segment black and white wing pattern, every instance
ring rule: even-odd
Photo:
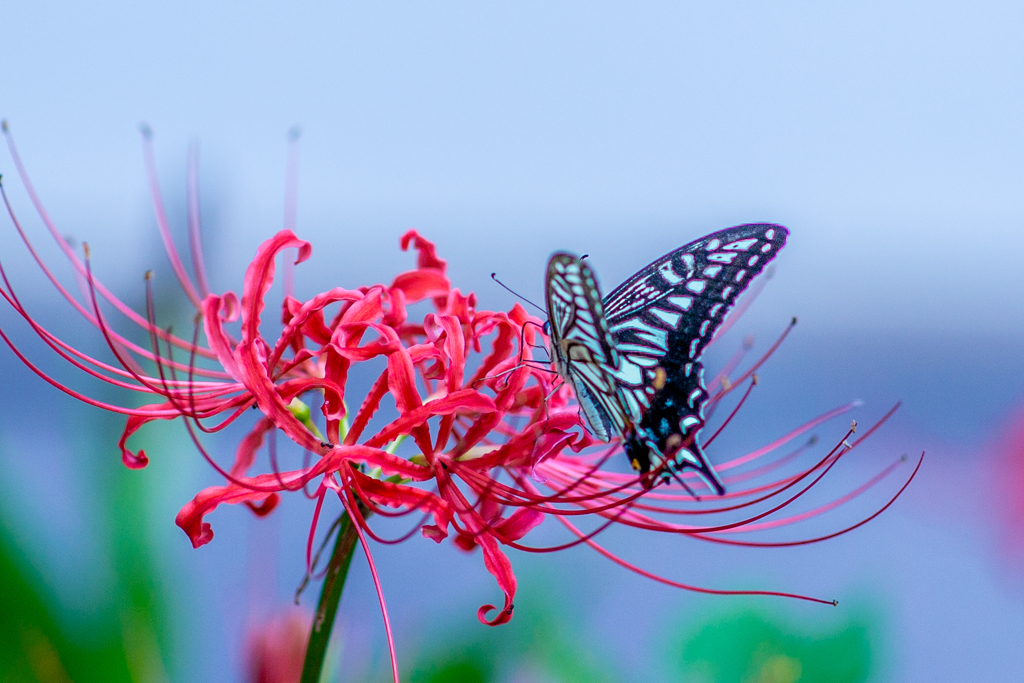
[[[593,434],[604,441],[629,432],[640,417],[638,413],[631,413],[622,401],[619,384],[615,372],[622,360],[609,329],[595,276],[587,264],[572,254],[561,252],[550,257],[546,278],[546,295],[550,329],[550,355],[557,371],[573,388]]]
[[[616,361],[605,367],[616,378],[618,402],[624,415],[640,416],[635,430],[622,432],[631,464],[643,473],[666,464],[674,469],[690,468],[696,470],[719,494],[725,490],[696,439],[704,423],[703,409],[708,399],[700,356],[737,298],[755,276],[759,274],[784,245],[789,232],[785,227],[771,224],[747,224],[715,232],[663,256],[632,276],[604,299],[604,320],[612,335]]]

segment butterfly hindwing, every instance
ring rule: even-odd
[[[699,357],[739,295],[754,277],[758,275],[784,245],[788,232],[783,226],[751,223],[722,230],[673,251],[642,269],[604,298],[606,319],[621,358],[616,375],[624,404],[639,406],[642,415],[636,435],[626,441],[627,453],[643,473],[667,458],[675,468],[693,468],[721,493],[723,488],[697,442],[697,435],[704,424],[703,408],[708,398]]]

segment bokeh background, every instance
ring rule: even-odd
[[[720,365],[748,334],[762,350],[796,313],[800,322],[713,459],[764,443],[850,398],[865,401],[854,417],[867,424],[902,399],[897,415],[833,481],[840,490],[904,454],[928,453],[921,474],[898,504],[868,526],[825,544],[790,550],[729,550],[680,539],[608,534],[607,543],[628,558],[678,580],[717,587],[791,590],[840,599],[838,609],[757,598],[721,598],[683,593],[629,574],[584,548],[546,556],[511,555],[519,577],[516,620],[495,630],[477,624],[474,611],[498,593],[478,558],[419,538],[377,553],[404,671],[412,681],[1015,681],[1024,665],[1024,573],[1020,423],[1024,381],[1021,255],[1024,251],[1024,7],[1012,2],[742,3],[481,3],[53,2],[6,0],[0,13],[0,104],[47,208],[64,233],[91,243],[98,275],[129,302],[142,302],[142,272],[155,269],[162,316],[187,318],[157,236],[141,163],[138,124],[154,128],[162,188],[174,226],[183,230],[186,147],[199,141],[204,225],[213,290],[239,289],[246,260],[283,222],[288,130],[301,126],[298,233],[314,243],[314,259],[296,272],[298,293],[384,281],[412,261],[396,245],[410,226],[436,241],[458,287],[478,291],[483,308],[508,308],[513,299],[487,278],[492,271],[527,296],[541,298],[543,263],[555,248],[588,253],[607,288],[671,248],[716,229],[752,220],[784,223],[793,233],[772,280],[750,312],[706,356]],[[172,521],[179,507],[215,479],[178,425],[151,426],[138,438],[153,460],[144,471],[125,471],[114,446],[121,424],[37,381],[5,348],[0,355],[0,674],[34,681],[245,681],[247,639],[258,625],[285,614],[300,579],[310,505],[293,499],[267,520],[227,507],[214,514],[216,541],[196,551]],[[334,680],[377,681],[389,677],[383,628],[366,564],[357,556],[342,603]],[[28,307],[83,349],[100,349],[100,339],[69,313],[26,256],[4,216],[0,257]],[[51,263],[59,262],[4,150],[0,165],[12,201]],[[7,309],[0,322],[48,370],[60,368]],[[824,443],[846,430],[842,420],[818,430]],[[233,442],[210,443],[226,455]]]

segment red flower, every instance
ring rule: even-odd
[[[311,614],[299,608],[292,608],[260,623],[250,631],[246,645],[247,680],[251,683],[299,683],[302,672],[311,620]]]
[[[830,411],[760,449],[717,466],[730,493],[700,501],[675,482],[650,489],[621,465],[620,444],[597,444],[584,430],[572,392],[534,357],[534,344],[544,342],[539,322],[517,304],[509,312],[478,311],[476,297],[453,288],[433,244],[411,230],[402,237],[401,248],[417,250],[417,266],[384,284],[328,291],[303,301],[287,295],[281,305],[281,333],[268,337],[262,323],[278,255],[297,250],[296,265],[311,257],[312,246],[285,229],[261,245],[245,273],[241,296],[207,292],[197,224],[190,225],[196,285],[190,279],[176,251],[154,188],[158,224],[180,285],[202,315],[192,340],[176,337],[156,326],[151,296],[145,317],[131,310],[91,276],[88,251],[81,261],[45,214],[12,146],[11,151],[24,183],[45,224],[87,286],[83,304],[50,276],[55,286],[104,336],[118,365],[106,364],[71,348],[32,319],[7,281],[3,296],[53,351],[81,370],[114,385],[150,395],[155,401],[139,409],[106,404],[76,392],[39,370],[3,335],[16,354],[45,380],[82,401],[129,416],[119,445],[127,467],[144,467],[149,460],[144,452],[130,450],[128,438],[149,421],[182,418],[200,451],[223,481],[198,493],[175,518],[197,548],[215,535],[206,517],[222,504],[244,503],[259,515],[272,511],[282,493],[311,490],[317,502],[309,537],[309,557],[318,516],[326,495],[336,496],[355,521],[372,568],[368,537],[379,540],[360,508],[385,516],[421,512],[425,517],[415,528],[438,543],[452,533],[456,545],[467,550],[480,546],[484,563],[505,596],[500,609],[484,604],[477,616],[488,625],[502,624],[512,617],[516,580],[504,547],[542,553],[584,543],[624,567],[674,586],[711,593],[755,593],[831,602],[787,593],[701,589],[648,573],[605,550],[593,538],[613,523],[732,545],[779,546],[813,542],[849,531],[867,519],[822,537],[786,542],[740,540],[735,534],[787,526],[839,506],[878,483],[898,462],[859,488],[821,506],[786,516],[779,514],[812,487],[860,441],[849,443],[853,427],[827,453],[805,466],[787,470],[812,444],[765,464],[764,459],[817,426],[851,409],[853,404]],[[202,446],[200,436],[249,419],[253,407],[259,415],[239,444],[232,464],[222,467]],[[730,422],[758,380],[754,372],[778,345],[748,371],[733,378],[737,360],[712,382],[712,409],[738,388],[746,391],[721,426]],[[308,454],[305,466],[280,469],[272,447],[269,470],[255,471],[256,452],[279,431]],[[571,541],[542,549],[521,542],[548,514],[566,527]],[[113,331],[100,307],[101,300],[126,316],[150,336],[149,349]],[[352,367],[377,368],[384,362],[366,396],[349,397],[348,376]],[[395,418],[373,421],[383,404],[394,404]],[[36,257],[9,205],[12,221]],[[585,533],[578,522],[596,520]],[[714,518],[715,523],[684,522]]]

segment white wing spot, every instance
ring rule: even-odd
[[[691,427],[700,423],[700,419],[695,416],[685,416],[680,422],[680,425],[684,433]]]
[[[722,247],[723,250],[728,251],[747,251],[758,241],[757,238],[747,238],[749,239],[738,240]]]
[[[694,338],[691,342],[690,346],[689,355],[690,359],[695,358],[697,346],[699,342],[699,338]]]
[[[705,336],[708,328],[711,322],[710,320],[705,320],[701,325],[699,332],[699,336]]]
[[[755,255],[750,258],[747,263],[748,266],[751,267],[755,265],[759,259],[759,256]]]
[[[694,406],[694,402],[699,398],[702,392],[701,388],[696,388],[689,394],[688,401],[691,408]]]
[[[685,448],[682,448],[677,451],[673,457],[677,460],[680,458],[682,458],[695,465],[700,466],[701,465],[697,458],[690,450]]]
[[[708,260],[729,264],[731,264],[737,255],[737,252],[719,252],[708,256]]]
[[[620,333],[625,330],[634,330],[641,340],[663,351],[667,351],[667,340],[668,332],[663,329],[650,325],[640,320],[633,318],[615,326],[615,332]],[[620,352],[628,353],[635,351],[650,353],[650,348],[627,343],[621,343],[616,346]]]
[[[658,269],[663,278],[670,284],[676,284],[682,281],[684,279],[674,271],[672,262],[669,260],[659,266]]]
[[[680,257],[686,269],[686,277],[688,278],[692,276],[695,268],[695,260],[693,254],[684,254]]]
[[[711,307],[709,314],[710,317],[715,317],[724,304],[718,303]]]
[[[744,278],[746,274],[747,270],[742,270],[737,273],[735,280],[737,282],[741,282]]]
[[[723,299],[728,299],[729,296],[733,289],[733,287],[732,286],[728,286],[723,289],[721,295]]]
[[[689,310],[692,303],[692,298],[688,296],[682,296],[676,295],[667,297],[668,303],[682,310]]]
[[[658,308],[651,308],[650,312],[673,328],[676,327],[681,317],[681,314]]]
[[[761,251],[764,253],[771,251],[773,245],[769,243],[762,246]]]
[[[775,233],[774,229],[769,229],[765,234],[765,238],[771,241],[774,237]]]
[[[711,240],[706,247],[706,251],[713,251],[719,248],[721,241],[716,238]]]
[[[704,291],[706,285],[705,281],[701,280],[694,280],[686,283],[686,288],[693,293],[699,294]]]
[[[703,276],[707,277],[712,278],[716,277],[722,269],[722,265],[713,265],[705,268],[703,272]]]
[[[618,382],[634,386],[641,386],[644,382],[642,367],[632,363],[626,362],[614,371],[610,373]]]

